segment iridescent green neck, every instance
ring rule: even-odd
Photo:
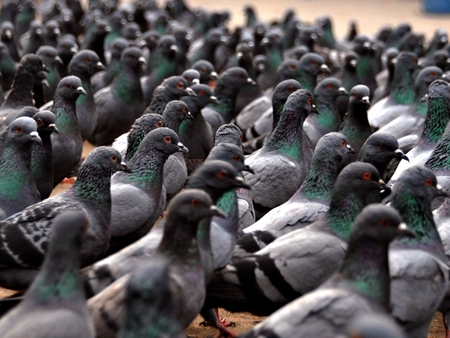
[[[154,149],[144,149],[145,153],[140,152],[138,151],[128,163],[128,164],[132,171],[132,174],[124,174],[127,180],[134,183],[139,187],[143,189],[162,188],[164,162],[166,161],[167,157],[160,152]]]
[[[31,145],[28,145],[30,149],[19,149],[14,146],[6,146],[0,160],[0,195],[7,199],[17,199],[19,196],[23,188],[30,184],[31,166]]]
[[[396,65],[392,84],[390,98],[395,102],[399,104],[409,104],[413,103],[414,99],[414,80],[413,75],[406,66],[400,63]]]
[[[126,104],[130,104],[139,100],[139,93],[142,99],[143,97],[139,76],[134,70],[123,68],[117,75],[113,83],[112,88],[112,92],[115,97],[121,102]]]
[[[318,125],[326,130],[330,130],[335,131],[335,125],[339,126],[341,121],[340,115],[337,112],[335,101],[335,97],[322,97],[321,95],[317,96],[316,94],[316,104],[319,114],[313,114],[310,118],[317,122]]]
[[[361,198],[352,194],[347,191],[345,196],[340,195],[332,197],[329,210],[325,217],[327,217],[329,226],[334,233],[341,238],[345,240],[348,240],[351,228],[357,215],[359,214],[366,205]]]
[[[79,132],[78,121],[76,115],[76,103],[72,100],[67,100],[58,95],[59,96],[55,96],[55,99],[52,111],[56,116],[56,125],[60,133],[66,134],[69,133],[73,133],[75,134]]]
[[[427,111],[427,116],[426,120],[425,120],[420,142],[431,143],[435,143],[439,141],[443,134],[448,123],[450,119],[448,102],[446,98],[442,96],[433,98],[429,98],[428,106]]]

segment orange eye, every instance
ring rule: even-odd
[[[222,170],[218,172],[217,175],[218,177],[222,179],[227,177],[227,173],[224,171]]]
[[[414,58],[411,62],[412,64],[416,64],[417,62],[416,58],[415,60]]]
[[[312,99],[310,98],[308,98],[307,103],[311,105],[312,103]]]
[[[91,63],[92,62],[91,58],[87,58],[86,61],[87,63]]]
[[[293,87],[289,85],[290,86],[286,87],[286,91],[288,92],[292,92],[293,91]]]
[[[380,220],[380,224],[382,227],[386,227],[390,225],[390,222],[386,219],[382,219]]]
[[[351,95],[355,98],[356,98],[359,96],[355,93]]]
[[[18,133],[22,133],[23,131],[24,130],[20,127],[16,127],[15,132]]]
[[[432,72],[429,74],[433,77],[436,77],[437,73],[436,72]]]
[[[378,145],[379,149],[383,151],[386,150],[386,145],[383,143],[379,143]]]
[[[183,89],[184,88],[184,84],[181,82],[180,81],[177,85],[178,88]]]
[[[201,90],[199,93],[200,96],[203,96],[207,93],[203,90]]]
[[[430,187],[431,185],[432,187],[432,179],[431,178],[427,178],[425,182],[426,186]]]
[[[334,85],[332,84],[328,84],[327,87],[329,89],[333,89],[334,87]]]
[[[200,70],[203,74],[204,73],[206,72],[205,68],[201,68]]]
[[[289,68],[290,70],[294,70],[298,68],[294,65],[290,65]]]
[[[110,159],[112,162],[116,162],[117,160],[117,156],[116,155],[112,155],[111,154]]]
[[[362,176],[364,180],[370,180],[371,178],[371,173],[367,172],[364,172]]]
[[[44,124],[42,120],[40,118],[36,121],[38,126],[42,126]]]
[[[341,140],[341,146],[344,146],[344,148],[347,144],[345,140]]]
[[[186,107],[183,108],[183,113],[187,113],[187,111],[188,111]]]
[[[243,137],[242,133],[239,137],[239,138],[242,142],[243,139]]]
[[[158,121],[156,124],[156,127],[159,128],[163,126],[163,125],[162,121]]]
[[[165,136],[164,139],[163,139],[165,143],[171,143],[171,137],[169,136]]]
[[[195,207],[199,206],[200,203],[199,202],[197,199],[192,199],[191,201],[191,205]]]
[[[240,160],[240,155],[236,154],[236,156],[235,154],[233,158],[235,162],[239,162]]]
[[[315,66],[317,63],[316,61],[311,61],[311,65]]]

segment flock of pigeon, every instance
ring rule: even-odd
[[[218,314],[217,307],[269,316],[241,337],[426,337],[435,311],[442,311],[445,324],[450,323],[450,126],[450,47],[447,32],[439,28],[429,40],[406,24],[383,28],[374,36],[362,35],[353,23],[345,40],[335,40],[330,18],[324,17],[307,24],[292,9],[276,22],[260,22],[254,8],[246,6],[246,24],[232,29],[228,25],[230,13],[189,8],[182,0],[169,0],[161,6],[150,0],[137,0],[131,3],[91,0],[87,10],[76,0],[36,3],[32,0],[3,0],[0,17],[0,286],[20,293],[0,300],[0,338],[32,337],[184,337],[183,332],[199,313],[224,336],[236,336]],[[70,189],[52,196],[54,186],[73,177]],[[85,140],[97,147],[82,161],[82,152]]]

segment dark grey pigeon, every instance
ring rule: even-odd
[[[79,78],[75,76],[67,76],[59,82],[52,105],[50,110],[56,115],[56,126],[59,132],[58,134],[52,134],[51,138],[52,142],[52,162],[54,174],[54,186],[60,183],[64,178],[69,177],[71,173],[79,163],[81,158],[83,147],[83,141],[77,117],[76,106],[77,99],[81,94],[85,95],[86,93]]]
[[[94,326],[88,309],[79,271],[80,267],[80,252],[82,244],[82,235],[87,236],[90,229],[88,218],[82,211],[70,210],[61,213],[54,219],[48,247],[48,251],[41,269],[19,305],[0,319],[0,333],[2,337],[21,337],[30,336],[44,338],[71,337],[69,338],[82,337],[91,338],[95,337]]]
[[[309,139],[303,131],[303,123],[308,115],[315,111],[312,94],[308,90],[300,89],[290,95],[281,114],[280,121],[261,150],[246,158],[246,163],[254,170],[255,174],[244,173],[246,181],[251,186],[255,210],[260,217],[273,208],[287,201],[301,185],[308,174],[311,163],[313,150]]]
[[[23,34],[20,34],[18,40],[20,52],[22,56],[28,53],[36,53],[39,47],[45,44],[44,37],[43,24],[38,20],[33,20],[29,25],[28,31]]]
[[[217,80],[218,76],[217,71],[216,73],[212,63],[206,60],[202,59],[201,59],[192,64],[192,68],[198,70],[200,73],[200,83],[203,84],[209,85],[210,81]]]
[[[156,251],[156,255],[161,255],[169,259],[170,263],[169,275],[170,279],[168,283],[172,290],[177,290],[171,295],[175,297],[174,301],[176,305],[174,314],[182,329],[186,328],[194,319],[202,307],[205,294],[205,283],[202,262],[197,239],[197,232],[200,220],[206,217],[217,215],[225,216],[221,211],[212,205],[211,198],[203,191],[195,189],[190,189],[180,193],[171,201],[167,213],[163,238]],[[88,300],[88,305],[93,317],[97,337],[112,337],[119,331],[124,321],[124,296],[126,275],[95,296]]]
[[[111,185],[112,207],[111,229],[112,233],[110,252],[114,252],[130,244],[148,233],[164,210],[166,205],[166,196],[163,186],[163,178],[164,164],[169,156],[177,152],[183,152],[187,151],[174,131],[164,126],[151,131],[146,135],[128,164],[132,170],[132,174],[124,173],[118,173],[113,176]]]
[[[118,335],[119,338],[143,338],[153,336],[165,336],[176,338],[184,338],[182,327],[175,315],[178,304],[174,302],[176,299],[175,290],[171,290],[170,279],[170,262],[167,258],[155,256],[150,262],[144,263],[142,267],[131,275],[126,282],[124,308],[125,308],[124,323]]]
[[[186,69],[182,74],[182,75],[185,79],[187,81],[187,85],[190,87],[197,84],[200,84],[200,73],[198,70],[190,68],[191,69]]]
[[[38,142],[43,143],[37,132],[37,124],[32,118],[26,117],[20,117],[12,122],[9,127],[4,150],[0,158],[0,221],[16,213],[21,211],[25,208],[40,201],[40,196],[35,183],[31,168],[31,154],[33,143]]]
[[[268,315],[282,306],[304,294],[313,290],[331,276],[339,267],[343,259],[351,226],[359,212],[367,205],[373,203],[380,203],[380,192],[384,187],[379,182],[379,174],[373,166],[367,163],[355,162],[345,167],[338,176],[331,194],[331,200],[329,209],[325,215],[314,223],[278,238],[262,249],[247,257],[235,260],[217,273],[208,287],[206,304],[211,307],[223,307],[232,311],[250,311],[258,315]]]
[[[95,129],[89,139],[90,142],[95,145],[109,145],[119,136],[128,131],[135,120],[143,114],[145,109],[145,105],[142,91],[140,81],[141,66],[145,64],[145,60],[142,55],[141,51],[136,47],[128,47],[122,52],[121,61],[121,69],[114,80],[111,85],[95,93],[94,98],[98,116]]]
[[[12,289],[24,289],[28,287],[36,275],[47,250],[49,239],[49,233],[55,217],[65,210],[82,210],[88,219],[90,227],[89,235],[84,239],[81,251],[81,265],[85,266],[91,264],[103,255],[108,247],[111,234],[110,222],[111,218],[111,201],[110,184],[111,176],[115,171],[129,170],[121,161],[121,156],[115,149],[108,147],[99,147],[92,151],[80,167],[77,179],[73,185],[67,190],[43,201],[32,205],[0,222],[1,241],[0,245],[1,269],[0,286]]]
[[[356,219],[351,231],[347,251],[339,270],[316,290],[293,301],[271,315],[244,335],[242,337],[318,337],[330,338],[345,334],[348,325],[358,316],[362,314],[378,313],[387,314],[389,310],[389,271],[388,250],[390,242],[396,237],[413,237],[414,233],[402,222],[398,213],[391,208],[381,205],[367,206]],[[296,314],[295,319],[292,318],[292,313]]]
[[[42,106],[49,101],[53,99],[57,86],[61,78],[58,70],[63,64],[61,59],[58,55],[56,48],[49,46],[41,46],[36,53],[41,59],[44,65],[45,65],[49,72],[46,77],[46,81],[45,86],[41,84],[43,91],[43,97],[44,101],[41,105],[37,102],[34,104],[38,107]],[[35,100],[36,100],[36,95],[34,96]]]
[[[391,205],[397,210],[408,225],[417,235],[417,239],[401,239],[395,241],[391,246],[389,252],[391,283],[391,307],[393,316],[410,337],[426,337],[432,318],[444,297],[448,288],[449,270],[444,248],[433,218],[431,207],[431,202],[436,196],[448,195],[437,187],[437,180],[432,171],[422,166],[410,166],[398,179],[392,190]]]
[[[314,222],[322,217],[327,212],[331,197],[331,192],[330,187],[334,184],[339,172],[343,166],[343,160],[349,154],[354,153],[352,147],[347,143],[347,139],[342,133],[328,133],[319,140],[313,155],[311,168],[308,175],[302,185],[288,201],[275,208],[270,211],[255,223],[244,230],[245,234],[239,238],[235,255],[243,256],[247,253],[255,252],[267,245],[272,241],[281,236],[287,233],[306,226]]]

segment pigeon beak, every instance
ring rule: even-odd
[[[194,85],[200,84],[200,80],[198,79],[193,79],[192,82],[193,86]]]
[[[186,147],[180,142],[178,142],[177,146],[177,148],[178,146],[177,151],[185,153],[189,153],[189,149]]]
[[[128,166],[125,162],[121,162],[120,164],[120,168],[119,170],[129,173],[132,173],[132,171],[130,167],[128,167]]]
[[[436,188],[438,192],[437,196],[441,196],[448,197],[449,195],[443,190],[441,185],[438,184],[436,187]]]
[[[194,118],[192,114],[190,114],[192,113],[188,111],[186,115],[186,119],[194,120]]]
[[[264,46],[268,45],[269,43],[269,39],[267,38],[263,38],[261,41],[261,45]]]
[[[217,72],[214,71],[210,73],[210,76],[214,79],[218,79],[218,76]]]
[[[237,177],[236,175],[235,180],[237,187],[248,189],[251,189],[250,185],[246,183],[244,179],[242,177],[238,176]]]
[[[34,131],[29,134],[31,136],[32,140],[40,144],[42,144],[42,140],[39,135],[37,131]]]
[[[213,216],[217,216],[223,218],[227,218],[227,215],[222,211],[218,208],[216,206],[212,205],[210,208],[211,215]]]
[[[391,188],[388,187],[385,182],[381,179],[378,181],[380,188],[380,199],[382,200],[389,196],[391,192]]]
[[[41,82],[44,87],[46,88],[50,88],[49,82],[45,79],[44,78]]]
[[[12,38],[12,31],[10,30],[6,30],[5,33],[6,38],[9,40]]]
[[[398,235],[402,237],[406,237],[415,238],[416,236],[416,234],[406,225],[407,224],[402,222],[402,223],[399,224],[398,229]]]
[[[428,94],[426,94],[421,98],[420,102],[423,102],[421,103],[426,102],[428,101]]]
[[[351,61],[349,62],[352,67],[355,68],[357,67],[358,61],[355,59],[351,59],[353,60],[349,60]]]
[[[321,72],[321,73],[330,74],[331,74],[331,70],[330,69],[326,64],[322,64],[320,68]]]
[[[361,98],[361,100],[362,102],[367,104],[370,105],[370,100],[369,96],[365,96]]]
[[[103,63],[99,61],[98,63],[97,61],[96,68],[99,70],[105,70],[106,68],[103,64]]]
[[[312,111],[311,112],[316,114],[319,115],[319,113],[315,105],[313,103],[312,107]]]
[[[197,95],[194,90],[192,90],[189,86],[188,88],[187,86],[186,91],[189,96],[197,96]]]
[[[55,62],[60,65],[63,65],[64,64],[62,59],[58,56],[55,57]]]
[[[339,87],[338,91],[339,95],[349,95],[348,91],[343,87]]]
[[[217,103],[218,101],[218,100],[215,96],[211,96],[210,98],[210,102],[213,103]]]
[[[175,53],[178,53],[178,47],[175,45],[171,45],[170,48],[171,51]]]
[[[55,28],[53,31],[54,34],[58,36],[62,33],[61,32],[59,28]]]
[[[397,158],[405,160],[409,162],[409,159],[404,153],[401,149],[398,149],[394,151],[395,154]]]
[[[50,72],[48,68],[43,64],[42,65],[42,71],[49,73]]]
[[[247,78],[247,83],[253,86],[257,85],[256,84],[256,83],[253,79],[249,78]]]
[[[78,52],[78,48],[75,46],[70,48],[70,52],[73,54],[76,54]]]
[[[348,144],[346,145],[347,149],[347,153],[350,154],[356,154],[356,153],[352,147]]]
[[[138,60],[140,64],[144,67],[146,67],[147,63],[144,57],[140,56]]]
[[[48,126],[51,131],[57,134],[59,134],[59,131],[55,124],[49,124]]]
[[[83,95],[87,95],[87,94],[83,87],[78,87],[77,90],[78,93]]]
[[[240,60],[243,58],[244,54],[242,52],[238,52],[237,54],[236,52],[236,57],[239,61]]]
[[[254,174],[254,170],[248,165],[245,165],[245,168],[241,170],[249,172],[252,174]]]
[[[41,36],[43,33],[42,29],[38,29],[35,31],[36,35]]]
[[[105,27],[105,32],[108,33],[110,33],[112,31],[110,27],[108,26]]]

